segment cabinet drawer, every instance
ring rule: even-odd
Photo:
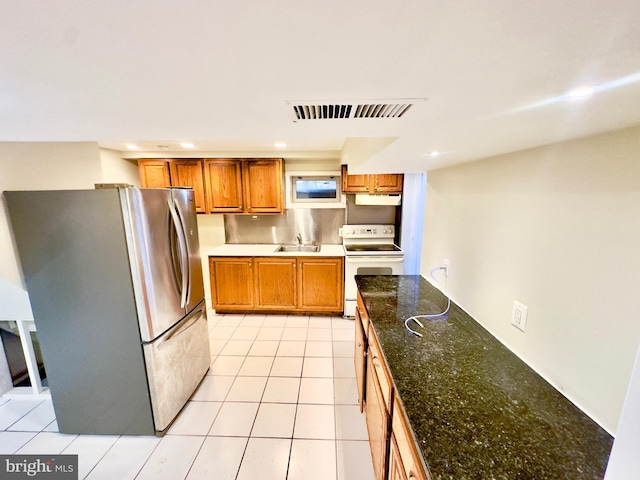
[[[357,299],[357,307],[360,313],[360,315],[363,327],[364,332],[368,335],[369,324],[369,320],[366,309],[365,309],[363,300],[362,299],[359,291],[358,290]]]
[[[391,413],[391,393],[392,383],[390,375],[386,366],[385,361],[380,352],[380,348],[372,326],[370,326],[368,337],[367,335],[368,345],[367,369],[373,369],[374,371],[381,389],[387,411]]]
[[[395,441],[401,461],[400,462],[405,473],[407,479],[418,480],[431,480],[423,467],[423,463],[414,443],[412,434],[402,406],[397,398],[394,401],[394,405],[392,417],[392,436]]]

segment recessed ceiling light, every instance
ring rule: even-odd
[[[589,96],[593,94],[594,92],[594,88],[592,87],[581,87],[568,92],[567,97],[572,98],[581,98]]]
[[[279,148],[285,148],[287,147],[287,143],[283,142],[274,142],[274,147]]]
[[[182,142],[184,143],[180,143],[180,146],[184,148],[191,149],[195,148],[195,144],[187,142]]]
[[[138,150],[141,148],[134,144],[127,144],[126,147],[129,150]]]
[[[433,151],[429,153],[428,156],[432,158],[436,158],[436,157],[440,156],[441,153],[438,151]]]

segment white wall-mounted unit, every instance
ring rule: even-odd
[[[341,191],[341,173],[338,171],[292,171],[285,174],[286,208],[346,208],[346,198]]]

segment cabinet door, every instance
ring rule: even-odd
[[[375,369],[367,367],[366,375],[367,381],[365,410],[366,408],[366,421],[375,477],[376,480],[385,480],[388,462],[389,432],[389,417],[375,372]]]
[[[277,257],[254,258],[256,307],[263,310],[292,310],[296,308],[297,304],[297,277],[296,273],[297,267],[297,258]]]
[[[342,164],[342,193],[365,193],[369,192],[369,175],[349,175],[347,171],[347,166]]]
[[[247,213],[283,213],[283,168],[281,159],[253,159],[243,161],[243,178],[245,206],[244,211]]]
[[[397,478],[405,478],[415,480],[426,480],[430,479],[422,465],[421,456],[418,452],[408,421],[404,412],[404,409],[399,400],[395,397],[392,419],[392,448],[395,446],[399,466],[404,471],[402,476]]]
[[[367,343],[368,347],[367,358],[367,371],[374,370],[377,383],[381,392],[385,408],[390,414],[392,406],[391,404],[392,394],[392,380],[383,356],[382,357],[380,347],[372,325],[369,323],[369,329],[367,333]]]
[[[206,159],[204,163],[205,183],[207,195],[207,207],[209,213],[241,213],[243,209],[242,178],[242,161],[233,159]]]
[[[204,187],[202,165],[202,160],[173,160],[170,164],[172,186],[177,187],[190,187],[194,189],[195,204],[197,213],[206,213]]]
[[[138,165],[141,184],[142,188],[166,188],[171,187],[169,162],[166,160],[139,160]]]
[[[253,292],[253,271],[251,258],[236,257],[213,257],[209,259],[212,302],[214,309],[222,311],[232,309],[248,309],[254,307]]]
[[[339,258],[311,258],[299,257],[298,264],[300,309],[304,310],[313,311],[343,312],[343,286],[344,282],[343,259]]]
[[[389,473],[388,480],[409,480],[405,472],[400,455],[396,441],[395,437],[392,435],[390,442],[389,467]]]
[[[372,185],[372,193],[402,193],[403,185],[403,174],[375,174],[377,175],[372,175],[373,179]]]
[[[358,398],[361,412],[364,412],[365,396],[366,363],[366,359],[367,343],[359,306],[358,308],[357,306],[355,314],[355,343],[354,358]]]

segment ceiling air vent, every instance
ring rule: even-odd
[[[396,99],[392,100],[370,101],[338,102],[331,103],[327,102],[298,102],[292,101],[286,102],[293,108],[294,114],[294,121],[305,120],[328,119],[384,118],[400,118],[417,102],[423,101],[426,99]]]

